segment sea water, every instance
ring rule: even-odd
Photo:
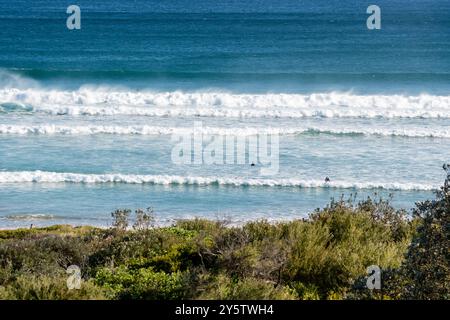
[[[378,1],[382,22],[380,30],[368,30],[366,25],[368,1],[254,1],[76,1],[1,1],[0,8],[0,228],[61,223],[107,226],[111,224],[110,212],[118,208],[154,208],[158,223],[166,224],[183,218],[200,217],[228,220],[236,224],[252,219],[285,220],[302,218],[315,209],[326,205],[332,198],[393,196],[393,205],[410,210],[416,201],[431,199],[446,177],[441,165],[450,160],[450,3],[446,1]],[[179,163],[173,159],[174,136],[188,135],[199,122],[204,136],[247,138],[257,135],[277,135],[278,170],[269,176],[261,174],[262,163],[251,164],[249,150],[245,150],[246,163]],[[68,30],[66,9],[73,3],[81,8],[81,30]]]

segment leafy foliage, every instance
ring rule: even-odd
[[[397,268],[384,270],[382,274],[383,286],[379,292],[371,292],[364,288],[364,279],[360,278],[355,282],[351,298],[384,299],[450,299],[450,181],[450,166],[444,165],[447,176],[443,187],[436,194],[436,199],[418,203],[413,212],[415,232],[407,251],[403,263]]]

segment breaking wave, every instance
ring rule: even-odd
[[[271,134],[288,135],[312,134],[345,135],[350,136],[359,135],[392,136],[422,138],[428,137],[439,138],[450,138],[450,128],[444,127],[405,127],[365,127],[351,126],[345,127],[328,125],[328,126],[282,127],[283,128],[271,127],[244,127],[240,128],[232,127],[205,127],[196,128],[195,132],[208,135],[219,135],[240,136],[263,135]],[[0,134],[27,135],[95,135],[100,134],[123,135],[191,135],[194,131],[194,127],[175,127],[153,126],[144,125],[138,126],[98,125],[78,125],[72,126],[47,124],[49,125],[6,125],[4,124],[0,126]]]
[[[0,219],[13,220],[51,220],[57,218],[57,216],[50,214],[11,214],[13,215],[1,216]]]
[[[126,115],[165,117],[194,116],[205,117],[259,118],[272,117],[291,118],[318,117],[332,118],[336,117],[383,118],[450,118],[450,96],[441,96],[424,94],[415,96],[399,95],[357,95],[345,93],[283,94],[279,93],[255,94],[238,94],[223,92],[184,92],[180,91],[164,92],[158,92],[138,90],[123,90],[101,87],[83,87],[75,91],[66,90],[31,88],[27,89],[9,88],[0,89],[0,112],[26,111],[44,113],[52,115],[93,116]]]
[[[210,185],[244,187],[286,187],[309,188],[329,188],[352,189],[376,189],[399,190],[435,190],[440,187],[436,185],[417,183],[385,182],[367,182],[337,181],[325,182],[321,180],[305,180],[293,178],[280,179],[252,178],[226,177],[208,177],[186,176],[164,175],[143,175],[121,174],[89,174],[67,173],[36,171],[21,171],[17,172],[0,172],[0,183],[70,183],[93,184],[111,183],[134,184],[173,185],[192,185],[205,186]]]

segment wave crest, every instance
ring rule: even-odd
[[[240,128],[234,127],[205,127],[199,128],[197,132],[206,135],[250,136],[253,135],[270,135],[274,134],[285,135],[318,134],[324,134],[342,136],[342,135],[351,136],[359,135],[390,136],[421,138],[431,137],[434,138],[450,138],[450,129],[446,128],[435,128],[425,127],[421,128],[391,127],[354,127],[327,126],[285,127],[281,128],[271,127],[244,127]],[[189,135],[193,133],[194,128],[152,126],[144,125],[140,126],[96,125],[72,126],[47,124],[49,125],[0,125],[0,134],[29,135],[29,134],[42,135],[95,135],[100,134],[123,135]]]
[[[33,112],[39,112],[54,115],[70,115],[74,116],[89,115],[127,115],[169,117],[186,116],[258,118],[271,117],[291,118],[320,117],[399,118],[450,118],[450,96],[420,95],[415,96],[397,95],[357,95],[346,93],[282,94],[269,93],[265,94],[238,94],[223,92],[184,92],[180,91],[166,92],[159,92],[131,90],[127,91],[104,88],[83,87],[76,91],[49,89],[29,89],[5,88],[0,90],[0,104],[14,104],[23,108],[31,108]]]
[[[23,183],[27,182],[38,183],[70,183],[93,184],[112,183],[135,184],[172,185],[190,185],[205,186],[210,185],[244,187],[286,187],[309,188],[328,188],[351,189],[376,189],[399,190],[437,190],[439,186],[423,184],[392,182],[362,182],[340,181],[333,181],[326,183],[321,180],[305,180],[293,178],[279,179],[270,179],[227,177],[207,177],[164,175],[144,175],[122,174],[89,174],[48,172],[40,171],[20,171],[18,172],[0,172],[0,183]]]

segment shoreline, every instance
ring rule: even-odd
[[[175,218],[165,218],[157,219],[162,214],[158,213],[152,215],[153,223],[153,228],[162,228],[169,227],[187,221],[192,221],[203,220],[222,224],[229,227],[241,227],[249,223],[262,221],[274,225],[281,223],[287,223],[300,220],[309,220],[311,216],[318,210],[320,211],[324,210],[334,202],[350,203],[355,208],[359,203],[364,202],[370,199],[374,201],[383,201],[392,206],[393,210],[405,212],[405,216],[411,218],[415,204],[408,208],[394,205],[393,198],[388,198],[375,194],[372,196],[362,197],[357,200],[349,197],[338,200],[331,198],[322,205],[312,209],[306,210],[301,213],[277,217],[264,215],[247,218],[245,214],[233,218],[231,215],[215,215],[211,214],[197,215],[190,215],[185,217]],[[73,228],[87,227],[105,230],[113,228],[113,219],[109,213],[107,218],[97,218],[106,222],[100,224],[84,223],[80,224],[74,223],[64,223],[64,216],[50,214],[46,217],[39,218],[37,217],[28,219],[24,213],[20,218],[14,219],[12,215],[0,216],[0,219],[21,222],[28,221],[27,225],[6,227],[0,225],[0,230],[7,230],[30,229],[31,224],[33,229],[38,229],[49,228],[57,226],[69,226]],[[40,224],[40,222],[52,220],[56,221],[49,224]],[[72,217],[65,219],[69,221],[76,219]],[[44,214],[30,214],[30,217],[34,215],[40,216]],[[423,198],[414,203],[424,201]],[[83,220],[82,216],[75,220]]]
[[[241,227],[248,223],[257,222],[263,221],[269,224],[274,225],[280,223],[287,223],[299,220],[308,220],[309,214],[302,217],[297,217],[282,219],[266,219],[262,217],[238,222],[230,222],[225,220],[203,217],[195,217],[183,219],[174,219],[173,221],[161,224],[156,224],[152,227],[153,229],[164,228],[170,227],[182,222],[203,220],[215,223],[220,223],[228,227]],[[24,230],[42,229],[58,227],[60,226],[74,228],[81,228],[85,227],[103,230],[113,229],[112,221],[109,226],[103,225],[81,224],[79,225],[67,223],[56,223],[47,225],[37,226],[33,224],[33,228],[27,227],[0,227],[0,231],[7,230],[5,231]],[[133,227],[129,227],[126,231],[131,231]]]

